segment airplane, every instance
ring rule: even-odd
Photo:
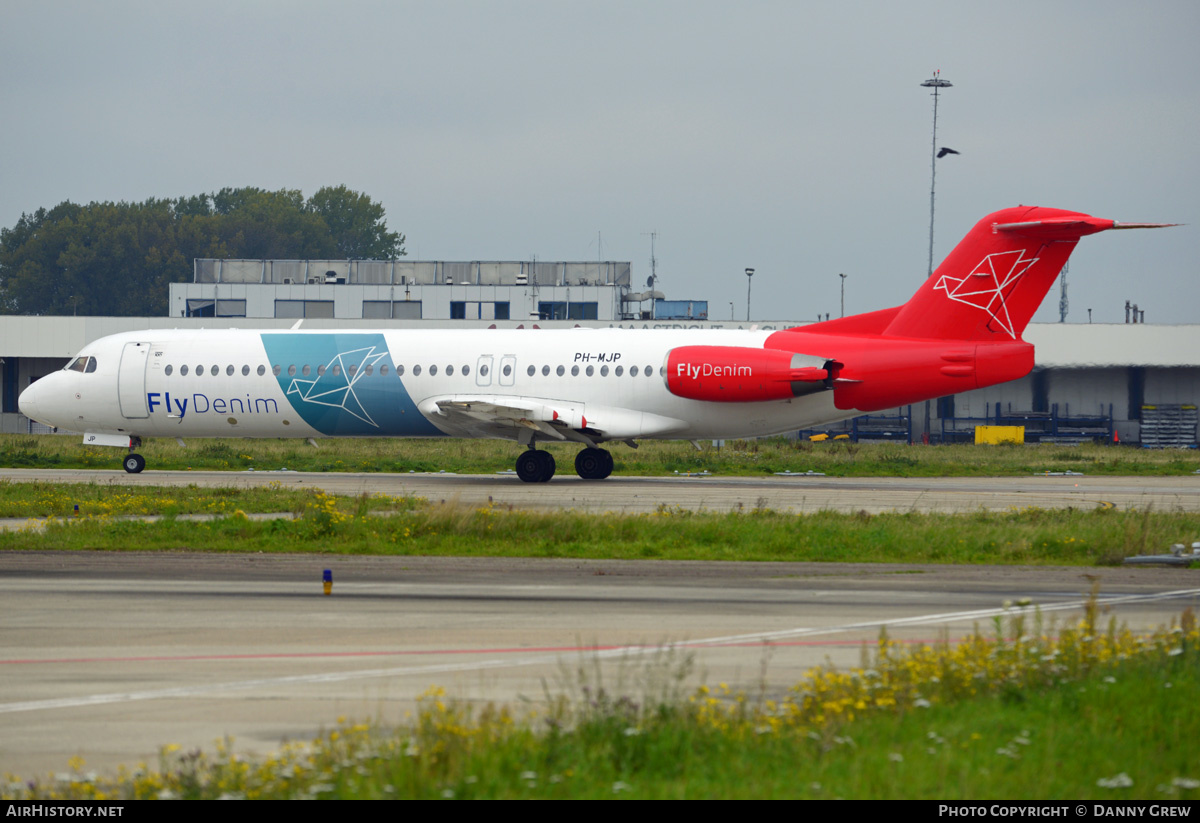
[[[288,437],[455,437],[512,439],[525,449],[516,459],[516,473],[523,482],[547,482],[556,473],[555,459],[537,444],[567,441],[582,445],[573,467],[581,479],[602,480],[613,471],[613,457],[603,444],[653,439],[749,438],[817,427],[850,417],[1015,380],[1032,371],[1035,350],[1020,336],[1081,237],[1111,229],[1152,228],[1175,224],[1123,224],[1072,211],[1024,206],[997,211],[979,221],[905,305],[779,331],[578,329],[562,330],[149,330],[111,335],[88,344],[66,367],[31,384],[18,398],[21,413],[48,426],[84,433],[84,444],[126,448],[125,471],[142,472],[146,460],[135,451],[145,437]]]

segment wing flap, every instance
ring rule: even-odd
[[[530,430],[545,439],[576,440],[591,443],[613,440],[658,436],[687,430],[689,424],[685,421],[626,408],[592,405],[550,398],[512,397],[489,395],[454,395],[427,399],[419,405],[421,413],[452,428],[486,436],[511,437],[524,440]]]

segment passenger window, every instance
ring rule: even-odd
[[[565,367],[561,365],[556,368],[556,375],[560,377],[564,375],[565,371]]]
[[[388,365],[384,364],[380,366],[380,375],[385,377],[388,373],[389,369]]]
[[[204,368],[202,365],[198,365],[195,370],[195,376],[203,376],[204,372]]]
[[[232,376],[234,373],[234,368],[231,364],[226,367],[226,372],[227,376]]]
[[[447,376],[453,376],[454,372],[454,368],[453,365],[448,365],[446,368],[446,372]]]
[[[438,370],[436,365],[431,365],[429,369],[429,373],[431,377],[436,375]]]
[[[266,370],[264,365],[259,365],[257,370],[257,374],[260,376],[264,375]]]
[[[528,376],[534,376],[536,372],[536,366],[530,365],[527,369]]]
[[[295,364],[288,365],[287,371],[288,375],[294,377],[297,370]]]
[[[615,374],[618,378],[619,377],[623,375],[623,366],[618,365],[615,369]]]
[[[319,377],[324,375],[326,371],[326,367],[323,365],[318,365],[317,370],[317,374]]]
[[[650,377],[652,376],[652,366],[649,366],[645,367],[644,372],[645,376]]]
[[[398,377],[402,377],[405,371],[405,367],[401,364],[396,367],[396,373]]]
[[[217,376],[219,373],[219,368],[217,365],[213,365],[210,370],[211,376]]]
[[[579,368],[576,364],[575,366],[572,366],[571,371],[572,376],[578,376],[579,372]]]
[[[373,365],[367,365],[365,368],[365,373],[369,376],[373,375],[374,371]]]
[[[548,376],[550,372],[550,368],[547,364],[542,367],[542,375],[544,376]]]
[[[586,367],[586,374],[589,378],[594,375],[594,368],[591,364]]]
[[[470,373],[470,368],[467,364],[462,367],[462,374],[467,377]]]
[[[341,365],[334,365],[332,368],[332,374],[335,376],[341,376]]]
[[[413,372],[414,376],[420,376],[421,372],[421,366],[416,364],[413,368]]]
[[[243,376],[248,376],[250,372],[250,367],[247,365],[243,365],[241,372]]]
[[[164,368],[164,374],[169,377],[173,372],[173,366],[169,364]]]
[[[630,376],[633,377],[639,376],[638,375],[639,370],[637,366],[633,366],[630,370]]]
[[[504,376],[510,376],[512,373],[512,366],[508,364],[504,364],[502,371]]]
[[[604,365],[603,367],[602,365],[600,372],[601,376],[607,376],[609,372],[608,366]]]
[[[301,369],[301,374],[306,377],[310,375],[311,371],[310,365],[304,364]]]
[[[353,377],[357,372],[358,368],[356,364],[352,364],[347,367],[347,376]]]
[[[185,364],[181,366],[180,371],[181,376],[187,376],[189,371],[189,367]]]
[[[282,368],[280,365],[275,365],[272,371],[274,376],[278,377],[281,374]]]

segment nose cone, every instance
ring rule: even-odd
[[[29,386],[21,393],[18,399],[19,411],[27,417],[45,425],[57,425],[46,418],[47,407],[48,379],[42,378]]]

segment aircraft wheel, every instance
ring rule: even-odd
[[[603,449],[588,447],[579,452],[575,460],[576,473],[583,479],[596,480],[603,479],[609,476],[613,469],[613,460],[610,452]]]
[[[144,457],[135,453],[130,453],[124,458],[123,465],[126,472],[133,474],[140,473],[145,467],[146,462]]]
[[[547,482],[554,476],[556,469],[556,463],[552,454],[546,451],[539,451],[537,453],[541,462],[542,472],[539,482]]]
[[[531,449],[520,455],[516,462],[516,471],[519,478],[525,482],[547,482],[555,473],[556,465],[553,457],[549,452],[533,450]]]
[[[539,456],[540,453],[534,450],[529,450],[518,456],[515,467],[518,477],[525,482],[539,482],[541,478],[542,468],[542,462]]]

